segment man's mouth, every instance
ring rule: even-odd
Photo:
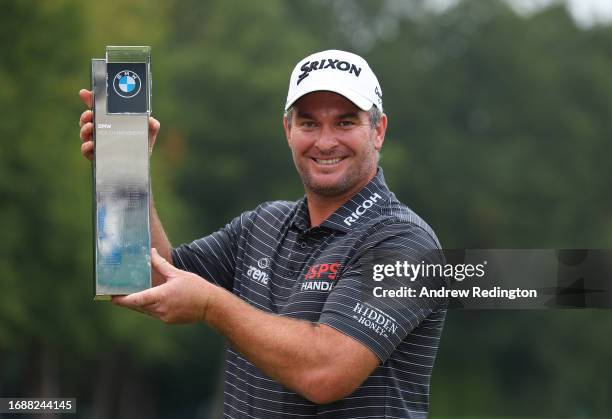
[[[342,159],[343,161],[344,157],[336,157],[338,158],[324,159],[313,158],[313,159],[317,164],[324,165],[333,165],[339,163]]]

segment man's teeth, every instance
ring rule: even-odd
[[[333,159],[315,159],[317,163],[326,165],[330,165],[338,163],[340,160],[341,162],[341,158],[335,158]]]

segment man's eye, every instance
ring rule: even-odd
[[[349,127],[355,125],[353,121],[347,120],[342,120],[344,121],[341,121],[337,124],[341,127]]]
[[[303,121],[301,124],[302,127],[307,128],[313,128],[317,125],[312,121]]]

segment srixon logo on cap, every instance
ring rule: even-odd
[[[355,65],[346,61],[341,61],[338,59],[327,58],[312,62],[308,61],[301,66],[300,69],[302,72],[298,77],[297,85],[299,85],[302,80],[308,76],[311,71],[326,69],[333,69],[346,72],[349,72],[349,74],[354,74],[357,78],[360,75],[362,68]]]

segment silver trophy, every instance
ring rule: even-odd
[[[151,288],[150,232],[149,221],[150,181],[149,162],[148,121],[151,110],[151,91],[150,46],[107,46],[105,59],[92,59],[92,74],[94,138],[93,183],[94,193],[94,244],[95,300],[108,300],[113,295],[123,295]]]

